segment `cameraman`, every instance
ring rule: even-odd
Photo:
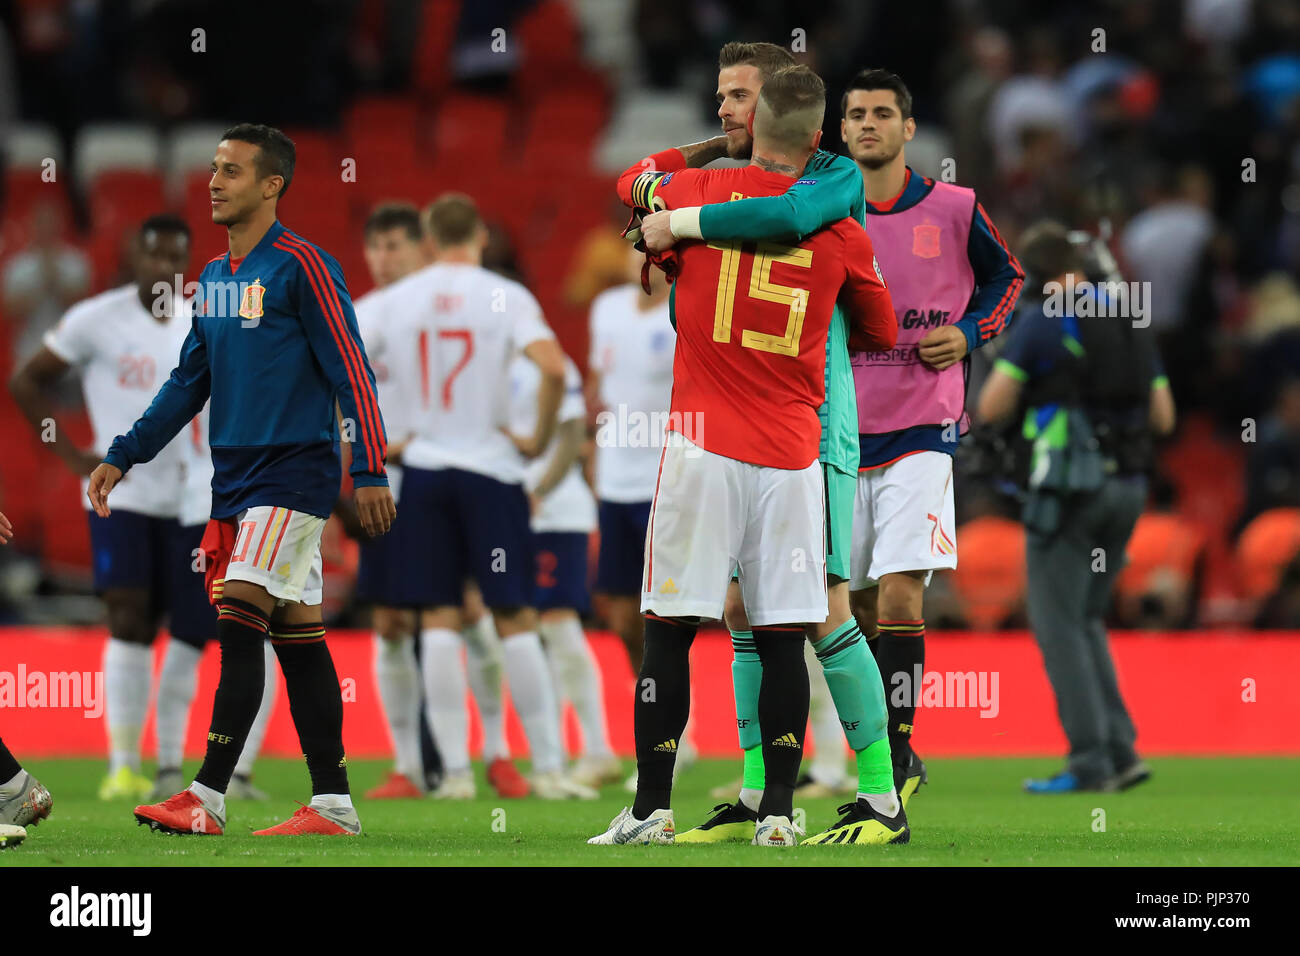
[[[1026,528],[1029,615],[1057,701],[1058,712],[1071,748],[1066,769],[1047,779],[1025,781],[1025,789],[1033,794],[1124,789],[1146,780],[1151,773],[1134,749],[1136,731],[1119,692],[1104,623],[1114,580],[1123,564],[1125,548],[1146,500],[1153,436],[1169,434],[1175,422],[1172,396],[1150,334],[1123,317],[1080,317],[1061,289],[1101,297],[1097,286],[1083,285],[1090,259],[1097,281],[1118,279],[1097,265],[1110,259],[1105,251],[1077,241],[1059,224],[1046,222],[1027,229],[1019,259],[1036,282],[1026,281],[1021,313],[1010,332],[1004,350],[978,397],[977,418],[986,424],[1006,420],[1022,407],[1029,455],[1023,517]],[[1093,316],[1106,308],[1078,309]],[[1088,304],[1106,305],[1104,297]]]

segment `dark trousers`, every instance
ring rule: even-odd
[[[1146,500],[1146,479],[1141,477],[1110,477],[1097,492],[1071,499],[1065,504],[1059,530],[1050,535],[1027,533],[1028,595],[1029,616],[1057,702],[1059,716],[1070,746],[1068,769],[1087,785],[1100,782],[1136,762],[1135,729],[1120,694],[1103,619],[1110,603],[1114,579],[1123,565],[1126,546]]]

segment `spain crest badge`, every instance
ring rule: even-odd
[[[913,254],[918,257],[927,259],[939,257],[941,253],[940,240],[941,227],[933,224],[924,224],[913,227]]]
[[[245,286],[242,292],[238,315],[242,318],[247,319],[261,318],[263,314],[263,299],[266,289],[260,282],[260,278],[249,285]]]

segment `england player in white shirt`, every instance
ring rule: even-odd
[[[427,547],[429,543],[407,533],[408,524],[399,513],[388,534],[376,539],[363,535],[355,598],[373,605],[376,680],[394,748],[395,767],[366,796],[371,799],[398,799],[420,797],[428,787],[440,798],[473,796],[462,780],[442,786],[443,766],[425,714],[417,641],[418,623],[409,585],[412,580],[411,551]],[[491,618],[472,587],[467,590],[461,631],[467,648],[467,673],[483,726],[488,780],[502,797],[525,797],[529,787],[510,759],[504,731],[500,645]],[[378,305],[384,290],[426,264],[427,254],[419,211],[410,203],[387,203],[376,207],[368,218],[364,233],[366,263],[377,288],[355,300],[359,328],[369,353],[382,334],[383,309]],[[395,503],[399,501],[402,481],[401,454],[410,435],[409,412],[397,375],[416,370],[402,363],[392,363],[372,355],[379,402],[390,439],[387,468]],[[407,394],[415,394],[416,387],[408,384]]]
[[[558,713],[534,608],[534,557],[524,483],[525,459],[535,457],[551,440],[563,391],[563,355],[534,298],[522,285],[481,268],[487,232],[470,198],[449,193],[428,208],[425,223],[436,261],[399,282],[380,297],[375,342],[367,342],[368,352],[394,369],[400,383],[413,383],[409,404],[413,436],[403,450],[402,517],[425,545],[412,565],[412,602],[422,608],[422,663],[430,718],[445,765],[444,788],[472,793],[467,737],[465,672],[459,651],[464,580],[474,579],[500,633],[506,680],[531,748],[534,793],[548,799],[596,795],[565,776]],[[508,435],[508,366],[520,352],[539,367],[542,376],[534,431],[524,438]]]
[[[587,386],[588,406],[596,410],[595,489],[599,504],[600,545],[595,590],[605,596],[609,625],[623,639],[634,675],[640,671],[644,620],[640,610],[646,529],[655,489],[663,436],[671,396],[676,335],[668,314],[669,285],[660,269],[649,270],[650,295],[639,286],[643,257],[634,251],[629,257],[629,274],[637,277],[628,284],[605,291],[593,301],[590,313],[590,353]]]
[[[572,779],[590,788],[622,780],[622,763],[614,755],[609,742],[600,670],[582,627],[581,616],[589,611],[588,553],[591,534],[597,529],[596,501],[583,475],[581,459],[586,437],[586,408],[582,393],[582,379],[574,363],[565,356],[565,391],[558,415],[557,434],[543,454],[528,464],[525,483],[529,496],[536,554],[536,605],[539,612],[539,630],[550,662],[558,702],[568,701],[574,708],[583,739],[582,755],[569,772]],[[540,373],[536,365],[521,356],[510,366],[511,431],[525,434],[536,421]]]
[[[118,486],[112,515],[104,519],[89,511],[95,585],[106,604],[110,634],[104,661],[110,768],[99,790],[101,799],[149,797],[154,785],[140,773],[140,735],[147,713],[152,682],[152,643],[164,613],[172,636],[159,687],[158,731],[161,770],[178,764],[198,658],[206,641],[215,636],[215,611],[207,600],[202,570],[194,565],[204,525],[184,527],[178,520],[184,500],[187,433],[172,441],[153,461],[140,465]],[[44,340],[44,346],[14,376],[10,385],[16,401],[33,427],[46,438],[46,422],[52,422],[50,449],[83,478],[97,466],[114,437],[127,431],[144,410],[176,362],[190,326],[186,304],[173,293],[155,293],[155,287],[173,289],[190,262],[189,228],[177,217],[159,214],[143,222],[133,247],[134,282],[89,298],[70,309]],[[71,367],[79,373],[94,432],[93,449],[77,449],[56,420],[48,398],[52,386]],[[82,505],[88,506],[83,480]]]

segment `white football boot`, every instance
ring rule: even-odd
[[[574,799],[593,800],[599,798],[599,792],[570,778],[560,771],[533,774],[529,780],[534,796],[546,800],[557,800]]]
[[[613,820],[605,833],[587,840],[588,844],[597,845],[642,844],[673,844],[675,833],[671,810],[657,810],[652,812],[649,818],[643,821],[636,819],[632,814],[631,808],[625,807]]]

